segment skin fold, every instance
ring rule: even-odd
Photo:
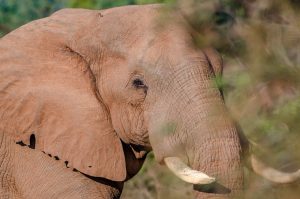
[[[12,144],[1,144],[2,159],[14,168],[1,166],[1,173],[8,173],[12,180],[0,182],[5,188],[0,192],[10,196],[28,198],[53,198],[53,194],[70,193],[60,198],[74,198],[72,194],[92,193],[87,198],[94,198],[98,193],[104,194],[103,198],[118,197],[121,189],[106,185],[100,179],[104,179],[121,184],[136,174],[141,167],[148,152],[153,150],[157,161],[164,165],[164,158],[176,156],[192,168],[205,173],[216,178],[216,183],[208,186],[194,186],[196,198],[228,198],[240,194],[243,188],[242,155],[248,143],[242,142],[240,132],[226,110],[221,93],[214,82],[215,76],[222,73],[222,62],[218,53],[211,49],[199,49],[193,44],[195,32],[178,10],[172,10],[160,5],[148,5],[144,6],[129,6],[99,11],[80,9],[66,9],[56,12],[52,16],[32,22],[14,31],[0,39],[0,131],[11,138],[14,142],[21,142],[30,147],[33,136],[35,141],[34,149]],[[39,176],[27,175],[29,169],[39,172]],[[49,158],[47,154],[58,157],[59,161]],[[12,154],[13,158],[7,160],[5,153]],[[28,183],[33,183],[29,191],[26,187]],[[49,193],[44,191],[45,187],[50,187]],[[72,167],[82,173],[72,172]],[[91,180],[84,175],[91,176]]]

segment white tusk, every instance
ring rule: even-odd
[[[277,170],[266,165],[255,157],[254,155],[251,155],[251,165],[254,171],[254,172],[271,181],[275,183],[290,183],[300,179],[300,170],[298,170],[295,172],[288,173]]]
[[[215,178],[211,177],[210,177],[204,173],[192,169],[188,166],[181,160],[177,157],[168,157],[163,159],[167,167],[178,177],[184,181],[189,183],[196,184],[209,184],[215,181]]]

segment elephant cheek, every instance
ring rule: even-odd
[[[122,108],[122,106],[115,104],[111,106],[111,108],[110,112],[112,125],[119,138],[125,143],[130,143],[130,141],[129,137],[126,133],[130,127],[130,122],[127,116],[128,114],[126,110],[127,109]]]
[[[175,123],[169,122],[165,122],[164,124],[159,126],[159,131],[157,131],[157,127],[154,131],[150,127],[149,129],[151,133],[149,133],[150,142],[155,156],[156,161],[162,164],[164,164],[164,158],[169,157],[176,157],[180,158],[183,162],[187,163],[188,162],[188,158],[186,154],[186,151],[184,142],[184,138],[180,136],[177,132],[172,131],[174,124]]]

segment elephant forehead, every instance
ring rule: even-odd
[[[113,48],[114,51],[118,51],[122,54],[134,55],[141,59],[144,56],[149,56],[148,53],[156,54],[156,56],[159,56],[161,51],[171,52],[169,51],[176,51],[173,49],[179,49],[179,46],[185,44],[190,43],[190,35],[189,33],[191,29],[179,10],[169,9],[166,11],[162,5],[149,5],[147,6],[130,6],[125,8],[115,8],[103,11],[101,13],[103,17],[99,21],[99,26],[93,29],[103,34],[102,41]]]

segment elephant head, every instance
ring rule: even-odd
[[[213,186],[204,193],[198,192],[198,197],[218,194],[222,197],[227,197],[242,190],[243,186],[242,157],[247,148],[248,144],[227,111],[220,91],[214,83],[215,76],[222,74],[222,58],[212,49],[199,50],[193,43],[193,30],[178,11],[159,12],[165,7],[156,5],[122,7],[99,11],[79,9],[66,9],[58,12],[47,18],[35,21],[15,30],[0,40],[0,129],[13,135],[16,141],[20,141],[64,161],[68,167],[74,168],[87,175],[115,181],[124,181],[138,172],[147,153],[153,149],[157,161],[168,166],[176,175],[188,182],[196,184],[209,184],[216,181]],[[203,186],[194,188],[203,191]]]

